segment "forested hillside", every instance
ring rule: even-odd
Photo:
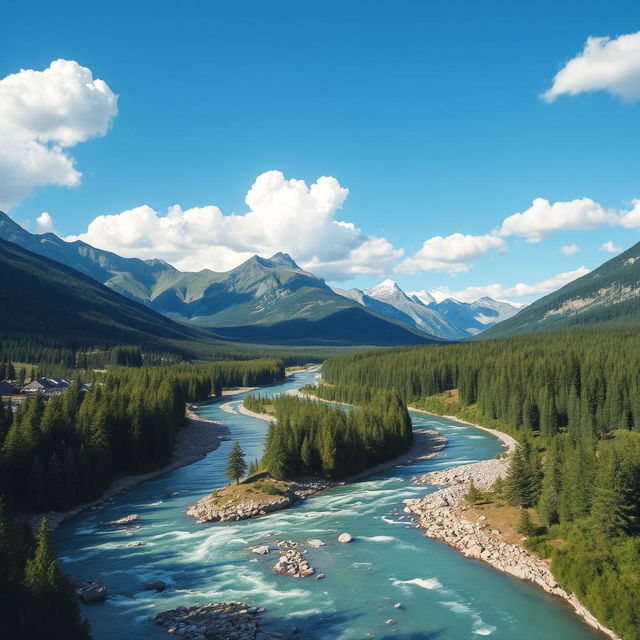
[[[518,506],[534,505],[547,531],[531,542],[552,558],[552,570],[561,584],[576,595],[606,625],[628,639],[640,639],[640,602],[637,597],[637,581],[640,568],[640,345],[636,329],[612,331],[570,331],[470,344],[393,350],[332,358],[323,367],[323,380],[345,390],[332,392],[357,396],[358,388],[395,389],[408,402],[439,412],[457,413],[493,427],[503,425],[523,443],[512,463],[512,498]],[[449,396],[435,396],[449,390],[456,390]]]
[[[196,272],[181,272],[162,260],[143,260],[122,257],[110,252],[98,249],[80,241],[67,242],[52,233],[30,234],[0,210],[0,239],[71,268],[81,279],[91,279],[122,295],[178,322],[215,329],[217,337],[240,342],[297,345],[363,345],[376,346],[424,344],[436,341],[434,337],[365,309],[337,294],[322,279],[300,268],[290,256],[278,252],[269,259],[254,256],[228,272],[216,272],[206,269]],[[194,328],[190,338],[198,339],[205,335]]]
[[[598,326],[637,326],[640,321],[640,242],[586,275],[571,282],[560,289],[536,301],[513,317],[502,322],[482,334],[482,338],[501,338],[541,331],[552,331],[570,328],[586,328]]]

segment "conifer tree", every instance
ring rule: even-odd
[[[560,444],[560,438],[556,437],[551,440],[547,449],[541,493],[538,503],[538,512],[543,522],[548,526],[558,522],[560,517],[560,499],[562,488],[562,462]]]
[[[26,562],[24,584],[26,590],[29,609],[32,613],[24,618],[26,636],[32,640],[89,640],[88,624],[81,618],[73,589],[69,581],[59,568],[51,547],[48,534],[47,521],[43,517],[37,534],[34,552]]]
[[[522,509],[519,518],[517,529],[518,533],[522,534],[523,536],[530,537],[536,534],[537,529],[532,521],[529,511],[526,509]]]
[[[227,460],[226,475],[231,481],[235,480],[238,485],[240,479],[245,473],[247,467],[242,449],[241,449],[239,441],[236,441],[233,446]]]

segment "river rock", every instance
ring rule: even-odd
[[[76,592],[82,601],[86,603],[95,603],[104,601],[107,596],[107,588],[98,580],[83,580],[76,583]]]
[[[351,534],[347,533],[343,533],[339,535],[338,540],[339,543],[348,543],[352,542],[353,538]]]
[[[264,609],[251,607],[241,602],[223,602],[194,606],[189,608],[181,607],[157,614],[153,619],[155,623],[165,628],[168,633],[189,640],[218,639],[255,640],[259,637],[263,637],[259,631],[260,617]]]
[[[271,548],[267,545],[261,545],[252,548],[250,552],[261,555],[265,555],[269,553],[270,549]]]
[[[99,526],[129,526],[140,518],[140,514],[132,514],[121,518],[109,521],[104,521],[99,523]]]
[[[315,573],[315,569],[309,565],[307,560],[299,552],[294,549],[287,549],[283,555],[282,554],[273,569],[276,574],[289,575],[295,577],[309,577]]]
[[[309,546],[316,548],[319,547],[323,546],[326,544],[324,542],[318,539],[309,539],[307,542]]]

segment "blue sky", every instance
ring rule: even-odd
[[[176,203],[184,210],[214,204],[225,214],[248,212],[245,196],[258,176],[271,170],[312,185],[320,176],[332,176],[350,191],[334,218],[352,223],[364,236],[387,239],[370,260],[351,267],[354,257],[340,255],[362,240],[317,231],[317,241],[336,246],[314,261],[311,238],[301,244],[302,261],[341,286],[369,287],[384,277],[394,277],[406,290],[445,287],[454,292],[499,283],[509,298],[527,302],[541,294],[510,291],[516,283],[534,284],[583,267],[593,268],[612,255],[599,249],[607,240],[624,249],[639,241],[637,227],[606,223],[584,230],[560,229],[533,243],[517,233],[502,237],[504,244],[464,261],[456,273],[429,260],[398,271],[397,265],[416,254],[427,239],[454,234],[484,236],[499,228],[506,217],[527,210],[535,198],[564,202],[587,197],[607,209],[628,211],[640,193],[638,182],[638,103],[603,90],[559,96],[551,104],[539,98],[565,63],[581,53],[589,36],[615,37],[640,31],[638,3],[564,2],[515,3],[511,2],[324,2],[211,2],[9,3],[0,26],[0,78],[24,69],[45,70],[56,58],[78,62],[117,94],[117,110],[105,135],[91,135],[67,148],[83,178],[76,186],[34,185],[31,194],[12,204],[10,215],[34,229],[41,212],[47,211],[60,235],[83,234],[94,218],[147,205],[162,217]],[[180,255],[182,268],[227,267],[250,249],[246,222],[242,229],[228,230],[206,250]],[[285,216],[282,248],[296,247],[297,221]],[[114,235],[107,248],[140,253],[140,247]],[[161,235],[145,244],[142,256],[163,252]],[[581,251],[564,256],[560,248],[576,244]],[[275,245],[273,240],[256,244],[257,253]],[[163,257],[176,261],[176,247]]]

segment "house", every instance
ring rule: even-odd
[[[56,395],[64,391],[70,386],[70,382],[68,380],[61,378],[53,378],[43,377],[29,383],[22,388],[22,392],[29,395],[45,394],[50,395]]]
[[[8,381],[0,381],[0,396],[11,396],[20,394],[20,390]]]

